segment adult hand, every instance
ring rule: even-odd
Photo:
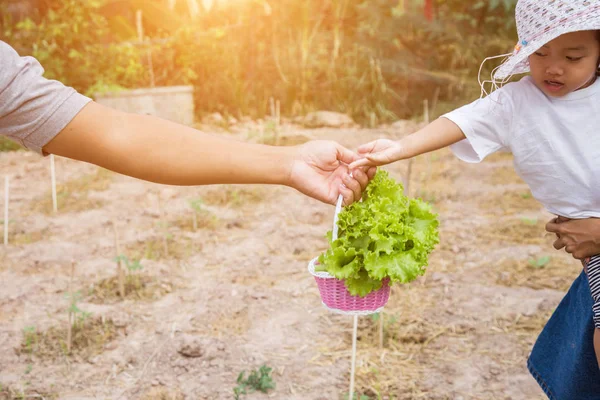
[[[547,224],[546,229],[549,233],[556,233],[557,239],[554,243],[554,247],[558,250],[563,249],[577,259],[582,260],[595,255],[600,254],[600,219],[594,218],[572,220],[562,217],[551,219]]]
[[[376,174],[376,168],[356,168],[351,171],[347,165],[360,158],[358,155],[333,141],[311,141],[299,146],[294,147],[295,154],[291,165],[288,185],[311,197],[330,204],[335,204],[339,195],[342,194],[346,206],[360,199],[369,181]]]
[[[403,159],[402,152],[402,147],[399,142],[387,139],[379,139],[360,146],[358,149],[358,155],[362,157],[350,165],[352,169],[360,167],[372,167],[384,165]]]

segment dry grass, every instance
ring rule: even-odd
[[[17,400],[36,399],[55,400],[59,400],[59,395],[55,393],[49,393],[45,392],[33,391],[25,389],[16,389],[12,387],[5,387],[0,384],[0,400]]]
[[[30,231],[20,230],[11,234],[9,231],[9,243],[13,245],[25,245],[35,243],[47,239],[51,234],[50,229],[45,229],[37,231]]]
[[[514,219],[500,220],[493,224],[477,229],[476,233],[477,243],[483,243],[523,244],[549,245],[551,241],[551,235],[545,231],[546,221],[535,219],[522,218],[520,219]]]
[[[226,185],[222,185],[217,188],[207,190],[202,196],[202,198],[206,204],[219,206],[240,207],[246,204],[262,202],[268,198],[268,192],[263,186]]]
[[[496,185],[521,184],[525,184],[522,180],[517,174],[512,166],[508,166],[504,167],[498,167],[494,169],[494,173],[485,181],[487,182]]]
[[[102,352],[105,345],[114,339],[117,334],[117,330],[112,321],[98,317],[94,318],[90,318],[81,323],[74,325],[72,333],[72,342],[71,355],[79,357],[83,359],[87,359]],[[22,343],[18,351],[21,354],[29,354],[38,358],[43,359],[55,360],[68,356],[67,351],[67,326],[66,325],[58,327],[54,326],[43,332],[32,329],[24,331]]]
[[[89,174],[57,185],[57,207],[59,212],[79,212],[102,207],[104,203],[102,201],[88,198],[89,192],[94,191],[103,191],[108,189],[115,174],[105,169],[98,168],[95,174]],[[50,216],[53,212],[52,195],[50,190],[42,197],[34,200],[31,209],[32,212],[39,212]]]
[[[482,210],[503,215],[513,215],[528,211],[536,211],[541,208],[541,204],[532,197],[531,193],[527,190],[521,191],[506,191],[500,195],[480,197],[478,206]]]
[[[118,287],[118,277],[107,278],[92,286],[89,291],[89,302],[102,304],[111,303],[125,299],[150,301],[157,300],[167,294],[172,292],[175,288],[173,284],[165,281],[161,281],[156,278],[140,274],[128,274],[125,280],[125,294],[124,298],[120,295]]]
[[[200,212],[196,212],[196,217],[197,229],[200,230],[204,229],[207,230],[214,230],[218,229],[220,225],[220,221],[218,217],[209,211],[204,210]],[[188,216],[182,216],[175,219],[169,221],[169,226],[175,227],[181,230],[190,232],[194,232],[194,225],[193,212],[192,210]]]
[[[180,390],[170,390],[166,388],[162,387],[154,387],[145,393],[141,395],[140,400],[184,400],[185,398],[183,394],[182,394]]]
[[[202,250],[202,244],[194,242],[192,239],[183,237],[174,238],[172,234],[168,234],[166,239],[167,245],[167,249],[165,249],[165,239],[159,237],[155,237],[142,242],[138,242],[126,245],[125,254],[129,255],[131,259],[146,259],[150,260],[171,259],[183,260]]]
[[[205,316],[207,317],[200,321],[194,321],[193,325],[196,331],[200,334],[218,338],[225,338],[233,336],[242,336],[250,329],[251,323],[247,308],[230,312],[215,310],[214,314]]]
[[[543,289],[552,289],[566,292],[574,280],[581,271],[581,265],[575,261],[564,257],[549,258],[548,255],[536,258],[532,258],[528,260],[522,260],[508,259],[496,264],[492,267],[485,269],[487,275],[497,284],[512,287],[529,287],[536,290]]]

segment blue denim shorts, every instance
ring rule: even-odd
[[[534,346],[527,363],[530,372],[544,391],[550,400],[600,400],[600,371],[594,350],[593,343],[594,325],[592,307],[593,303],[586,273],[582,272],[580,276],[576,279],[540,334]]]

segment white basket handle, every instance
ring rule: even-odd
[[[337,224],[338,220],[338,216],[341,211],[342,207],[343,200],[343,196],[340,194],[337,201],[336,206],[334,217],[332,235],[332,241],[335,241],[338,237],[338,226]]]

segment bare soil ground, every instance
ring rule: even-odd
[[[242,395],[242,399],[337,400],[347,397],[350,367],[352,318],[328,313],[322,306],[314,280],[306,271],[307,262],[326,248],[325,234],[331,227],[334,208],[305,197],[289,188],[258,186],[167,187],[131,179],[82,163],[58,158],[59,212],[53,215],[50,191],[49,160],[27,152],[0,153],[1,174],[12,174],[10,244],[0,250],[0,399],[233,399],[238,373],[269,365],[276,388],[270,392]],[[409,191],[434,203],[441,222],[441,243],[432,255],[426,276],[407,286],[395,286],[384,314],[384,344],[380,348],[377,319],[369,317],[360,318],[356,388],[362,399],[543,399],[543,394],[526,370],[525,361],[536,337],[581,267],[567,255],[554,251],[543,226],[551,216],[538,205],[511,168],[511,156],[499,153],[480,165],[469,165],[456,160],[448,150],[416,158]],[[378,137],[398,137],[405,133],[392,130],[296,130],[289,127],[282,140],[290,144],[312,138],[334,139],[351,148]],[[133,261],[139,259],[142,269],[127,271],[125,299],[119,297],[113,222],[118,232],[120,251],[134,269]],[[66,344],[68,309],[75,301],[79,328],[74,331],[72,355],[67,355]],[[396,179],[403,179],[408,165],[403,161],[387,168]],[[196,231],[193,227],[193,213],[190,201],[201,199]],[[243,130],[233,136],[246,140],[258,140]],[[75,272],[71,278],[71,261],[75,261]]]

